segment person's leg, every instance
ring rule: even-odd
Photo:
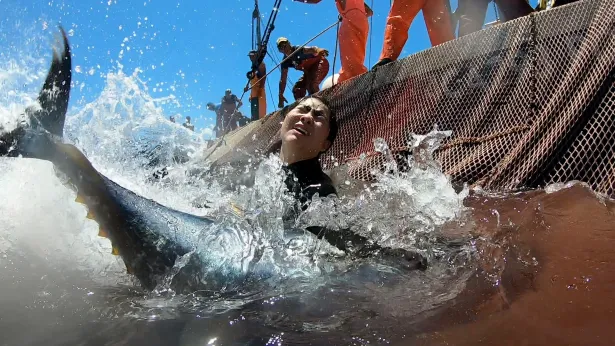
[[[251,120],[254,121],[259,119],[259,103],[260,99],[259,97],[255,97],[250,99],[251,111]]]
[[[261,91],[258,98],[259,102],[258,115],[258,119],[261,119],[265,117],[267,113],[266,93],[264,89],[261,89]]]
[[[385,30],[384,42],[379,61],[374,67],[376,67],[396,60],[399,56],[408,38],[408,31],[413,20],[426,2],[426,0],[394,0],[387,18]]]
[[[445,42],[455,39],[455,37],[450,14],[450,10],[446,3],[450,0],[427,0],[423,7],[423,15],[432,46],[436,46]]]
[[[459,37],[481,30],[484,24],[485,19],[489,3],[489,0],[459,0],[459,7],[461,12],[457,15],[459,22]]]
[[[320,83],[325,79],[328,74],[329,70],[329,63],[327,59],[322,59],[319,63],[315,65],[310,74],[309,82],[307,84],[308,93],[311,95],[317,93],[320,89]]]
[[[235,113],[233,113],[231,118],[230,121],[229,132],[236,130],[238,127],[238,121],[240,116],[242,116],[241,113],[237,112]]]
[[[222,129],[221,133],[223,136],[227,134],[229,132],[230,128],[230,123],[232,115],[225,111],[224,112],[222,119]]]
[[[338,36],[340,51],[341,68],[339,74],[338,83],[342,82],[367,72],[367,69],[364,64],[365,59],[369,26],[363,0],[346,0],[343,8],[339,1],[336,1],[338,10],[343,19],[340,28]]]
[[[298,100],[306,96],[306,91],[307,93],[306,86],[306,75],[307,71],[303,71],[305,72],[303,74],[295,84],[292,90],[293,94],[295,100]]]

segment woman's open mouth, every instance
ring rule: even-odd
[[[298,127],[293,127],[293,129],[303,135],[308,136],[310,135],[309,132],[302,128]]]

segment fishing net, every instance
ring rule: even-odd
[[[410,56],[322,92],[323,96],[330,99],[340,126],[338,138],[327,155],[322,158],[323,168],[331,168],[336,162],[346,166],[351,177],[363,180],[373,179],[372,170],[381,168],[386,158],[374,151],[373,138],[384,138],[399,159],[407,154],[410,134],[428,134],[436,124],[439,130],[452,130],[453,134],[435,154],[446,172],[455,181],[481,185],[488,189],[500,191],[577,180],[590,184],[596,191],[611,195],[615,194],[615,82],[615,0],[587,0],[525,17],[481,31]],[[217,162],[241,161],[246,153],[264,149],[277,134],[283,114],[276,112],[246,129],[236,131],[225,138],[226,144],[216,147],[214,151],[224,150],[224,155],[217,155]]]

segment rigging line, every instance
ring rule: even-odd
[[[290,83],[287,83],[286,87],[288,91],[290,91],[292,94],[292,88],[290,86],[291,84],[294,85],[294,83],[291,78],[287,76],[287,81]],[[267,54],[274,63],[278,64],[277,59],[274,59],[274,55],[273,57],[268,51]],[[269,81],[268,78],[267,81]]]
[[[274,28],[274,23],[276,19],[279,12],[279,8],[282,0],[276,0],[273,7],[266,26],[265,31],[261,40],[261,45],[264,43],[266,46],[268,44],[271,34]],[[258,54],[257,61],[252,66],[252,71],[255,71],[264,59],[265,55],[262,51],[262,45],[261,49]]]
[[[258,83],[261,79],[266,77],[281,65],[288,60],[293,57],[293,55],[303,48],[308,44],[335,26],[340,22],[339,18],[337,21],[329,26],[300,46],[294,51],[284,59],[276,66],[272,69],[264,76],[260,78],[257,82]],[[244,91],[244,95],[246,92],[248,91]],[[247,89],[250,90],[251,88]]]
[[[335,72],[337,56],[339,40],[339,32],[340,20],[338,20],[336,30],[336,41],[334,55],[332,70],[332,87],[330,88],[334,88],[337,84],[337,82],[335,76],[336,70]]]
[[[279,64],[279,59],[275,56],[270,53],[270,50],[273,51],[275,50],[271,42],[268,42],[266,53],[274,63],[275,64]],[[292,94],[292,88],[289,86],[294,84],[293,80],[289,77],[287,77],[287,82],[288,80],[287,87],[286,85],[288,92],[289,90]],[[261,21],[262,23],[262,18]]]
[[[275,105],[275,99],[274,99],[272,91],[270,85],[269,80],[267,80],[266,83],[269,90],[270,97],[273,105]]]
[[[274,24],[276,18],[279,11],[279,7],[281,4],[281,0],[276,0],[273,6],[272,11],[269,17],[268,22],[265,29],[266,29],[265,35],[267,35],[267,31],[268,31],[272,30],[273,22]]]
[[[369,49],[368,62],[368,66],[371,66],[372,45],[373,27],[373,15],[369,17]],[[373,6],[374,0],[371,0],[370,7],[372,10],[373,12]]]

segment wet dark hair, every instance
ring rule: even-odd
[[[329,112],[329,134],[327,138],[331,143],[331,146],[336,139],[338,132],[338,125],[335,113],[331,106],[329,101],[324,98],[320,96],[309,96],[301,100],[302,101],[310,97],[316,99],[320,101],[328,108]]]
[[[323,103],[329,111],[329,133],[326,139],[330,141],[331,145],[327,151],[332,147],[338,133],[338,125],[335,113],[332,108],[329,101],[323,97],[318,95],[310,95],[296,101],[292,104],[285,106],[287,107],[282,108],[280,112],[283,118],[285,118],[287,114],[295,108],[302,102],[307,99],[311,98],[316,99]],[[272,142],[270,143],[265,151],[268,154],[280,151],[282,145],[282,141],[279,137],[279,131],[278,133]],[[320,152],[319,156],[324,153],[325,152]]]

